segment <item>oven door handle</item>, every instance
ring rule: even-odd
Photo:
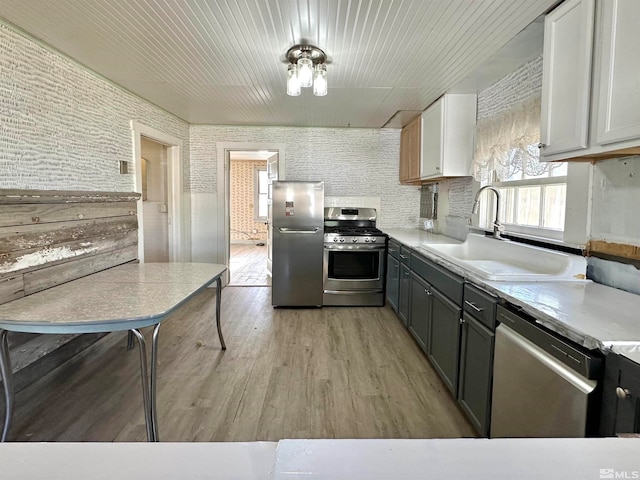
[[[280,233],[287,234],[313,234],[317,233],[320,229],[319,227],[315,227],[314,229],[292,229],[284,227],[279,227],[278,230]]]
[[[342,244],[338,245],[330,244],[325,244],[324,249],[327,250],[362,250],[360,251],[369,250],[384,250],[386,246],[382,245],[376,245],[354,244]]]

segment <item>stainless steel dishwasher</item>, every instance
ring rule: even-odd
[[[598,383],[601,373],[602,360],[599,352],[589,351],[535,324],[532,319],[498,305],[497,318],[500,323],[496,330],[495,345],[491,429],[491,437],[581,437],[596,434],[599,406]]]

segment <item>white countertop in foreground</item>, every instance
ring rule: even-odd
[[[640,296],[589,281],[566,282],[562,281],[548,282],[526,282],[488,281],[473,274],[424,249],[418,249],[421,245],[437,243],[462,243],[457,240],[442,235],[432,234],[416,229],[385,229],[385,233],[407,246],[415,248],[422,255],[465,277],[471,282],[522,308],[537,319],[543,325],[590,349],[610,350],[623,355],[640,364]]]
[[[559,480],[615,478],[637,478],[640,473],[640,439],[602,438],[584,439],[441,439],[419,440],[285,440],[279,441],[273,480],[383,480],[422,480],[426,479],[467,480],[472,479],[503,480]],[[612,468],[614,476],[604,476]],[[628,475],[615,477],[616,471]]]
[[[589,438],[585,439],[443,439],[299,440],[283,440],[277,442],[161,443],[6,443],[0,445],[1,478],[16,480],[49,480],[54,479],[77,480],[167,480],[172,479],[261,480],[387,480],[460,479],[523,480],[576,480],[610,478],[637,478],[640,473],[640,438]]]

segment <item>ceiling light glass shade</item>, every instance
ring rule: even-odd
[[[312,85],[313,77],[313,63],[309,55],[303,52],[297,62],[298,72],[298,78],[301,87],[309,87]]]
[[[290,96],[299,96],[301,93],[301,89],[299,79],[298,81],[297,67],[295,64],[291,64],[288,66],[287,79],[287,94]]]
[[[326,65],[322,64],[317,64],[315,70],[313,85],[313,94],[316,96],[326,96],[327,92]]]

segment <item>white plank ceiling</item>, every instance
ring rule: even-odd
[[[441,95],[472,74],[514,36],[555,4],[558,0],[54,0],[0,0],[0,18],[119,85],[191,123],[225,125],[268,125],[333,127],[382,127],[392,118],[403,118],[403,111],[420,112]],[[300,97],[288,97],[285,92],[286,52],[292,45],[308,42],[324,50],[329,58],[327,97],[314,97],[310,89],[304,89]]]

